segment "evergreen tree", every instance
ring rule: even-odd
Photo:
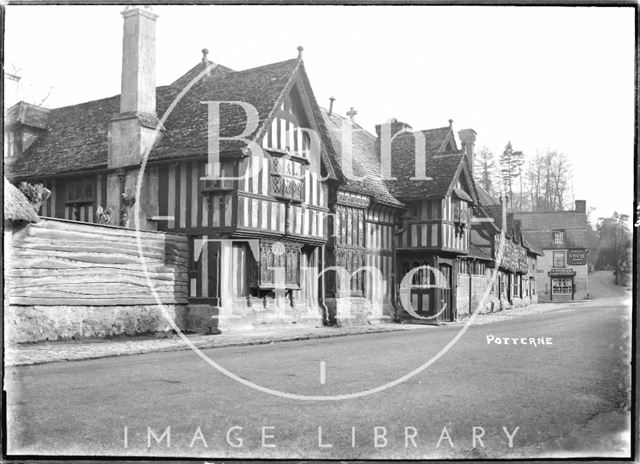
[[[476,181],[488,192],[493,193],[494,191],[494,181],[496,174],[496,165],[493,153],[485,147],[482,147],[479,151],[475,158],[474,175]]]
[[[502,178],[504,190],[508,193],[509,200],[509,204],[513,206],[513,188],[515,181],[521,174],[521,167],[524,162],[524,154],[520,151],[514,151],[511,142],[509,141],[500,157],[500,170]]]

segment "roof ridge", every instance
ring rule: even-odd
[[[319,105],[318,105],[321,110],[321,111],[325,112],[327,116],[331,118],[331,117],[335,116],[343,120],[348,121],[354,126],[361,129],[362,131],[368,135],[369,135],[374,138],[378,137],[372,133],[356,122],[355,121],[351,121],[348,117],[342,115],[337,112],[333,111],[330,115],[327,109]]]
[[[106,97],[98,98],[94,100],[88,100],[83,102],[62,106],[54,108],[47,108],[39,107],[36,105],[31,105],[42,109],[46,109],[48,111],[57,111],[89,104],[94,104],[98,102],[109,100],[120,97],[121,93]],[[160,90],[164,91],[172,87],[171,85],[156,86],[156,93]]]
[[[243,73],[246,72],[258,70],[260,69],[278,65],[281,65],[285,63],[292,62],[297,62],[301,61],[297,58],[292,58],[294,59],[291,59],[275,62],[249,68],[237,71],[233,71],[231,74]]]

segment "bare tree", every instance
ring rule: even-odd
[[[567,155],[547,148],[544,152],[537,152],[535,156],[528,161],[524,174],[524,184],[523,189],[527,189],[528,206],[523,200],[521,207],[540,212],[561,210],[566,207],[567,200],[571,193],[572,170]],[[525,198],[524,192],[521,198]]]

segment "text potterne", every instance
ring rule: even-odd
[[[210,443],[214,446],[219,445],[219,440],[224,439],[224,443],[231,448],[243,448],[249,435],[242,426],[231,426],[224,434],[224,438],[203,433],[200,426],[187,433],[180,433],[180,440],[176,440],[175,434],[172,442],[171,427],[167,426],[164,430],[150,427],[137,431],[124,426],[123,442],[124,448],[137,445],[144,444],[148,448],[170,447],[173,445],[182,446],[187,443],[190,448],[208,448]],[[363,446],[372,446],[376,448],[384,448],[388,446],[403,446],[407,448],[416,448],[425,445],[424,440],[420,440],[419,431],[416,427],[406,426],[401,433],[389,434],[385,426],[376,426],[371,429],[361,430],[351,426],[351,433],[347,432],[341,437],[341,441],[347,439],[352,448]],[[440,433],[439,439],[432,444],[437,448],[454,448],[458,445],[465,446],[471,444],[473,448],[485,448],[485,442],[491,441],[484,428],[479,426],[473,426],[465,436],[453,436],[450,431],[445,425]],[[250,432],[259,432],[258,438],[251,433],[254,444],[266,448],[277,448],[277,431],[275,426],[264,426]],[[328,435],[336,436],[329,431],[319,426],[313,439],[319,449],[338,447],[337,442],[333,444]],[[503,426],[500,433],[493,437],[493,441],[501,441],[506,443],[510,449],[514,447],[514,439],[520,427],[516,427],[511,430],[507,427]]]

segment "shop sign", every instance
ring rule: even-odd
[[[587,250],[582,248],[580,249],[569,249],[567,255],[567,264],[571,266],[586,265]]]
[[[576,271],[572,269],[560,268],[552,268],[548,273],[549,276],[554,277],[572,277],[576,275]]]

